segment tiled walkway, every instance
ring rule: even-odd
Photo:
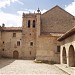
[[[55,65],[51,65],[42,63],[36,63],[32,60],[21,60],[7,59],[0,59],[0,75],[69,75],[67,73],[61,70],[57,67]]]
[[[65,64],[60,64],[62,65],[58,64],[55,64],[57,67],[66,72],[70,75],[75,75],[75,67],[70,67]]]

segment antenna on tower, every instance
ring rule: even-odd
[[[38,8],[37,12],[40,13],[40,9]]]
[[[5,27],[5,24],[3,22],[2,27]]]

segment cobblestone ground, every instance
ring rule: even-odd
[[[7,59],[0,59],[0,75],[68,75],[68,74],[58,68],[54,65],[52,65],[41,63],[34,63],[33,60],[21,60]]]

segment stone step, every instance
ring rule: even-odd
[[[75,75],[74,72],[74,68],[73,67],[69,67],[65,64],[55,64],[56,67],[57,65],[57,67],[70,75]]]

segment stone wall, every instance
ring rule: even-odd
[[[28,14],[30,15],[26,14],[25,17],[23,14],[23,20],[22,27],[23,25],[22,30],[23,30],[22,33],[22,49],[23,55],[23,59],[35,59],[36,55],[36,25],[35,23],[35,28],[33,28],[32,24],[33,26],[33,21],[34,19],[36,23],[36,18],[35,14]],[[30,27],[28,27],[28,20],[30,20]],[[33,44],[34,45],[31,45],[31,41]]]
[[[74,20],[74,16],[72,16],[72,15],[68,13],[64,10],[58,6],[55,7],[49,10],[45,13],[41,15],[41,22],[42,20],[41,25],[41,32],[59,32],[60,33],[61,32],[62,33],[67,31],[74,27],[74,23],[73,25]]]
[[[71,45],[74,49],[74,50],[73,54],[75,51],[75,35],[71,35],[73,36],[70,36],[62,41],[61,40],[62,45],[61,46],[60,59],[61,64],[65,64],[64,62],[65,60],[63,58],[63,51],[65,47],[66,56],[65,54],[66,62],[68,63],[66,63],[68,66],[73,65],[74,62],[75,64],[75,59],[73,62],[72,58],[70,62],[70,57],[73,57],[74,60],[75,56],[74,54],[74,56],[73,56],[72,52],[69,56],[69,54],[72,50],[73,51],[73,50],[72,48],[70,52],[70,50]]]
[[[62,44],[58,42],[57,39],[57,38],[61,36],[61,35],[58,36],[57,34],[61,34],[64,33],[74,26],[74,19],[75,19],[73,15],[72,17],[72,15],[68,13],[64,10],[58,6],[55,7],[50,10],[49,10],[43,14],[39,13],[35,13],[31,14],[33,13],[25,14],[23,12],[22,21],[22,30],[20,31],[14,31],[10,30],[8,31],[4,31],[0,32],[0,51],[2,52],[0,52],[3,57],[9,57],[13,58],[13,51],[18,51],[19,55],[19,58],[28,59],[34,59],[36,58],[38,60],[43,60],[54,61],[58,63],[59,63],[60,59],[60,52],[57,52],[57,46],[59,46]],[[17,46],[17,41],[20,41],[20,46]],[[28,20],[30,20],[30,27],[28,27]],[[33,20],[35,20],[35,27],[33,27]],[[13,37],[13,33],[16,33],[16,37]],[[67,40],[66,38],[66,41],[63,41],[63,44],[66,43]],[[55,34],[55,36],[54,36],[50,34]],[[71,37],[70,40],[72,40],[71,38],[73,37]],[[69,43],[69,40],[68,41]]]
[[[59,57],[60,53],[57,52],[57,46],[61,44],[57,43],[57,37],[55,37],[43,35],[44,36],[39,36],[37,42],[37,47],[36,56],[36,60],[44,60],[53,61],[59,63],[60,59],[60,55]]]
[[[2,32],[2,46],[1,53],[2,57],[6,57],[13,58],[13,51],[18,51],[19,55],[19,58],[22,58],[22,54],[21,50],[22,44],[21,42],[22,38],[22,32],[14,32],[16,31],[10,32],[4,32],[6,31]],[[17,46],[17,41],[20,41],[20,46]],[[13,33],[16,33],[16,37],[13,37]]]
[[[1,54],[2,46],[2,34],[0,30],[0,56],[1,58]]]

